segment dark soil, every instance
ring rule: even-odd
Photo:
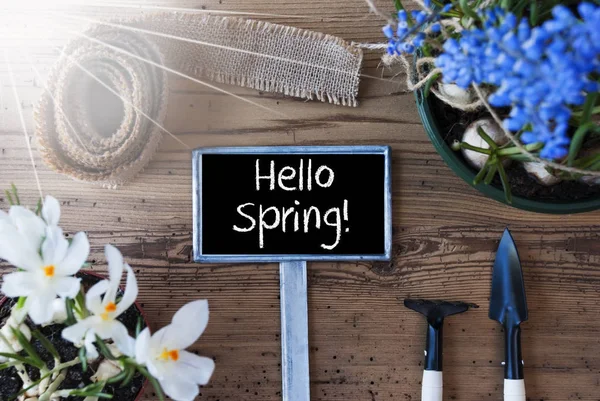
[[[584,200],[600,196],[600,185],[590,185],[576,181],[564,181],[553,186],[545,186],[540,184],[522,167],[521,163],[513,162],[506,170],[509,178],[511,189],[513,195],[534,200],[539,200],[557,202],[568,202]],[[450,147],[455,140],[460,140],[466,127],[479,118],[489,116],[485,110],[468,113],[455,109],[441,101],[435,95],[430,95],[428,99],[431,110],[439,130],[445,141]],[[497,175],[491,185],[502,190],[502,183]],[[460,151],[456,154],[468,165]],[[471,167],[475,174],[477,170]]]
[[[79,349],[61,337],[61,332],[65,325],[51,325],[44,327],[37,327],[39,331],[49,339],[60,354],[62,363],[77,358]],[[80,365],[76,365],[67,369],[67,376],[58,389],[80,388],[92,383],[90,379],[94,374],[102,357],[90,365],[85,373]],[[138,372],[126,387],[120,389],[119,384],[106,386],[102,392],[114,395],[111,401],[134,401],[141,389],[146,378]],[[0,401],[8,401],[12,395],[17,394],[22,389],[22,382],[17,373],[15,367],[0,371]],[[135,304],[118,318],[133,334],[141,313]],[[32,339],[31,343],[40,356],[51,370],[54,365],[53,358],[40,343],[37,339]],[[9,298],[0,308],[0,325],[4,324],[15,301]],[[96,276],[80,273],[84,287],[88,288],[100,280]],[[32,380],[39,380],[39,370],[27,366],[28,373]],[[69,401],[83,401],[84,397],[69,397]],[[36,326],[27,318],[25,322],[32,328]]]

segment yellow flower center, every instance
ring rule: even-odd
[[[109,302],[105,307],[105,312],[99,315],[105,321],[107,321],[109,318],[109,313],[114,312],[116,311],[117,307],[115,303],[113,302]]]
[[[43,268],[44,274],[48,277],[53,277],[55,273],[55,266],[53,265],[48,265]]]
[[[164,349],[160,356],[160,359],[167,360],[177,361],[179,358],[179,351],[177,350],[167,350],[167,348],[164,348]]]

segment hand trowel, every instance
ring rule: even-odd
[[[528,319],[528,313],[522,269],[518,253],[510,232],[506,229],[500,241],[493,269],[492,285],[489,312],[489,318],[498,321],[503,325],[505,334],[505,360],[504,401],[526,401],[521,344],[521,331],[520,324]]]
[[[477,305],[469,304],[461,302],[436,301],[412,299],[405,299],[404,304],[407,308],[411,309],[425,316],[428,324],[425,354],[425,361],[422,384],[422,401],[442,401],[443,397],[443,375],[442,371],[443,359],[443,323],[445,317],[465,312],[471,307],[477,308]]]

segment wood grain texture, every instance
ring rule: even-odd
[[[515,210],[479,195],[450,171],[430,144],[417,115],[413,95],[405,91],[401,71],[378,68],[379,54],[366,54],[364,74],[388,77],[390,81],[362,79],[359,108],[352,109],[226,86],[222,87],[288,115],[285,119],[179,78],[171,77],[171,99],[166,127],[191,147],[300,144],[305,145],[390,144],[393,149],[393,260],[389,263],[310,263],[309,268],[309,296],[311,387],[313,400],[377,401],[386,400],[419,400],[425,327],[423,318],[401,306],[405,297],[443,298],[478,303],[482,308],[447,319],[445,334],[445,400],[502,400],[503,335],[499,326],[487,318],[491,271],[497,243],[505,226],[511,227],[523,262],[531,320],[522,329],[528,399],[535,400],[598,400],[600,393],[600,212],[568,216],[543,215]],[[278,266],[274,265],[202,265],[191,262],[192,213],[190,152],[166,136],[158,154],[134,183],[113,191],[75,182],[46,168],[34,152],[44,192],[55,196],[63,202],[62,226],[70,234],[86,229],[92,244],[91,260],[95,271],[106,271],[102,248],[105,243],[117,244],[138,274],[141,300],[154,329],[168,323],[174,311],[189,300],[208,298],[212,314],[207,331],[193,349],[216,360],[217,367],[211,383],[202,390],[201,400],[267,401],[281,399]],[[264,18],[272,21],[325,32],[356,41],[381,41],[381,21],[370,13],[362,0],[180,0],[168,2],[127,1],[131,3],[303,15],[311,18]],[[26,204],[34,205],[37,191],[4,62],[0,66],[1,103],[0,120],[0,188],[15,182]],[[31,135],[31,108],[43,87],[11,39],[2,38],[0,46],[9,56],[17,79],[20,102]],[[26,42],[39,69],[46,74],[57,53],[35,37]],[[91,8],[78,12],[98,19],[113,16],[117,11]],[[391,11],[391,1],[378,0],[381,7]],[[57,34],[51,39],[59,45],[67,36]],[[151,389],[146,391],[145,400],[157,400]],[[0,207],[7,208],[7,201],[0,197]]]

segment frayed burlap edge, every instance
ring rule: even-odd
[[[318,32],[262,21],[232,17],[226,17],[180,13],[160,13],[134,19],[119,19],[118,23],[135,27],[153,26],[156,32],[170,34],[173,29],[183,26],[192,28],[200,23],[206,25],[211,25],[219,29],[231,29],[237,31],[240,35],[255,32],[266,32],[283,43],[293,38],[300,38],[321,45],[328,45],[337,46],[354,59],[352,68],[343,69],[333,64],[328,66],[315,64],[308,60],[290,59],[301,67],[305,66],[319,70],[324,74],[329,73],[340,73],[346,75],[353,81],[351,87],[340,93],[336,93],[331,90],[316,90],[312,88],[292,85],[284,80],[274,80],[263,77],[253,78],[246,75],[241,71],[233,74],[217,70],[205,70],[189,63],[184,58],[173,63],[193,76],[204,77],[216,82],[234,85],[267,92],[277,93],[309,100],[315,99],[333,104],[356,107],[358,103],[357,99],[363,56],[362,49],[338,37]],[[197,58],[205,54],[209,55],[213,50],[208,46],[193,44]],[[277,62],[279,57],[277,54],[263,54],[264,59]],[[168,55],[169,51],[167,46],[158,44],[166,55],[167,60],[174,58]],[[147,34],[148,39],[156,40],[156,36]],[[314,79],[310,86],[315,86],[318,79]],[[188,32],[188,37],[193,32]]]

